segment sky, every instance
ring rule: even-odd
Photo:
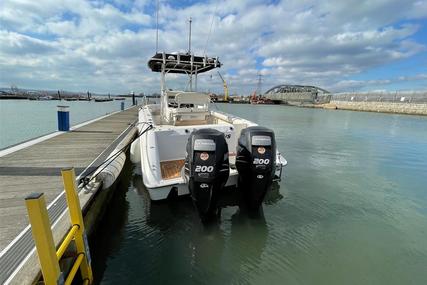
[[[318,1],[293,0],[277,1],[239,0],[217,1],[171,1],[159,0],[159,51],[172,52],[184,52],[188,50],[188,19],[192,16],[192,52],[199,55],[218,56],[223,65],[220,71],[229,85],[231,93],[250,94],[257,88],[257,74],[262,74],[262,92],[278,84],[301,84],[317,86],[333,92],[427,90],[427,0],[340,0]],[[15,85],[19,88],[59,90],[122,94],[132,92],[148,94],[159,91],[159,74],[151,72],[147,66],[147,61],[156,52],[156,1],[137,0],[109,1],[56,0],[0,0],[0,88]],[[199,91],[222,92],[222,84],[215,70],[199,77]],[[168,86],[173,89],[183,88],[185,84],[179,85],[185,78],[169,75]]]

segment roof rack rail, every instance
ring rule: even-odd
[[[162,65],[164,65],[164,71],[168,73],[197,74],[201,73],[217,68],[221,67],[222,64],[219,61],[217,57],[198,56],[194,56],[194,54],[182,53],[166,53],[156,53],[153,57],[149,59],[148,63],[148,67],[154,72],[162,72]]]

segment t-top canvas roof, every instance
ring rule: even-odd
[[[221,64],[217,58],[215,58],[204,56],[195,56],[191,54],[186,54],[156,53],[148,62],[148,67],[154,72],[162,72],[162,64],[166,65],[165,66],[165,72],[172,73],[192,74],[201,73],[208,71],[221,66]]]

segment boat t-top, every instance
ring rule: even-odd
[[[219,197],[230,186],[237,186],[249,208],[257,210],[261,205],[267,190],[274,180],[281,179],[282,169],[287,163],[276,147],[275,136],[272,130],[233,115],[210,109],[210,96],[203,92],[198,92],[197,79],[199,74],[221,67],[219,59],[215,57],[196,56],[191,53],[157,53],[148,62],[148,67],[154,72],[160,72],[161,103],[142,106],[139,111],[138,128],[141,135],[131,145],[131,158],[134,163],[140,163],[143,183],[148,191],[151,200],[162,200],[170,197],[190,194],[201,218],[205,223],[217,214]],[[187,91],[171,91],[166,86],[166,76],[170,73],[187,75],[189,79]]]

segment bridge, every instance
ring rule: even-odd
[[[297,85],[282,84],[270,88],[263,96],[278,103],[290,104],[315,103],[326,103],[330,101],[331,97],[330,92],[324,89],[315,86]]]

